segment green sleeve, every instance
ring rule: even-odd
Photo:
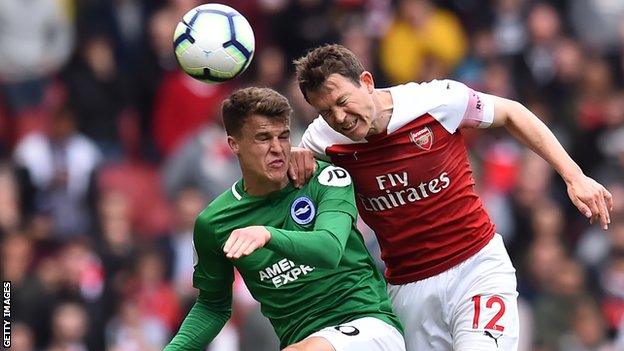
[[[209,221],[209,215],[202,213],[198,218],[195,224],[193,239],[194,249],[194,261],[193,286],[198,289],[204,292],[214,301],[221,301],[222,297],[227,295],[231,297],[234,275],[232,263],[225,256],[216,239],[216,234],[213,229],[217,226]]]
[[[180,329],[165,350],[201,350],[217,335],[231,315],[233,268],[230,261],[226,259],[215,240],[215,233],[211,230],[211,226],[205,214],[201,214],[196,221],[193,240],[194,246],[194,262],[193,285],[201,291],[195,304],[185,319]]]
[[[342,258],[346,244],[348,238],[352,229],[353,218],[349,215],[343,212],[324,212],[317,217],[315,226],[313,231],[296,231],[280,229],[272,227],[266,227],[271,234],[271,238],[267,244],[266,247],[288,258],[297,262],[321,268],[327,268],[331,269],[337,267]]]
[[[230,301],[211,302],[207,293],[201,290],[196,302],[187,315],[178,331],[171,342],[165,347],[164,351],[193,350],[203,350],[216,336],[231,316]]]

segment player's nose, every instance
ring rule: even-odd
[[[282,145],[278,137],[271,138],[270,149],[271,152],[280,153],[283,151]]]
[[[334,120],[337,124],[341,124],[344,123],[345,120],[347,115],[345,111],[341,109],[336,109],[333,115],[334,115]]]

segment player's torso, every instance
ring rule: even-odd
[[[415,119],[389,134],[370,138],[366,143],[342,144],[329,146],[325,151],[333,163],[348,170],[354,180],[357,207],[365,222],[376,232],[388,270],[386,274],[392,283],[403,283],[424,278],[449,268],[473,254],[488,242],[486,236],[493,234],[493,227],[474,190],[474,182],[461,132],[450,133],[431,115],[426,114]]]
[[[353,228],[347,243],[343,259],[336,269],[326,269],[294,261],[266,248],[261,248],[248,256],[232,261],[255,299],[261,302],[263,314],[270,318],[279,335],[284,339],[297,340],[322,327],[341,323],[352,316],[382,314],[387,316],[391,313],[383,279],[374,269],[374,265],[359,233]],[[276,194],[264,198],[244,197],[240,200],[234,201],[220,213],[216,213],[217,221],[216,236],[219,247],[223,246],[232,230],[247,226],[260,224],[288,230],[301,231],[312,231],[316,220],[319,199],[318,184],[307,183],[301,190],[290,186]]]

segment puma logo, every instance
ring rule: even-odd
[[[497,337],[493,337],[495,336],[489,332],[490,331],[486,331],[488,330],[484,331],[484,335],[485,335],[491,338],[495,341],[497,347],[498,349],[498,340],[502,335],[502,334]]]

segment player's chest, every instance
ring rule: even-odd
[[[346,169],[354,180],[357,194],[382,194],[399,190],[420,187],[435,193],[449,186],[448,176],[455,171],[459,163],[465,161],[465,151],[460,134],[451,134],[432,118],[415,121],[389,135],[360,144],[336,145],[328,148],[327,152],[333,163]]]

